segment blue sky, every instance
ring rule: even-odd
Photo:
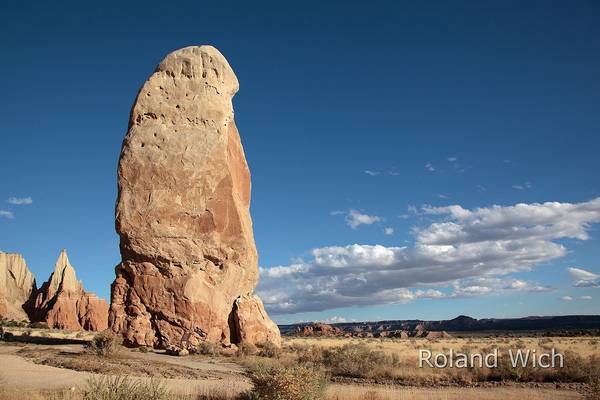
[[[1,83],[0,156],[0,250],[22,253],[39,282],[47,278],[61,248],[66,248],[84,286],[106,298],[120,258],[114,224],[117,161],[131,105],[140,86],[167,52],[190,45],[211,43],[227,57],[241,84],[234,101],[236,119],[253,177],[252,213],[263,276],[259,291],[278,323],[306,320],[439,319],[465,314],[480,317],[597,313],[599,308],[600,240],[598,203],[600,160],[600,6],[594,1],[556,2],[457,1],[453,2],[321,2],[129,3],[34,2],[5,4],[0,15]],[[504,246],[502,254],[492,252]]]

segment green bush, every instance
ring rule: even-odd
[[[34,323],[30,323],[29,326],[30,328],[39,329],[49,329],[49,327],[47,323],[45,322],[32,322]]]
[[[250,377],[254,387],[252,394],[260,400],[319,400],[324,398],[328,382],[328,377],[318,369],[304,365],[297,365],[289,367],[279,366],[269,367],[259,366],[250,372]]]
[[[112,355],[117,352],[121,344],[120,338],[113,333],[113,332],[109,330],[104,331],[99,333],[94,336],[88,347],[90,351],[98,356],[106,357]]]

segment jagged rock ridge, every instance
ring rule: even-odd
[[[158,66],[139,92],[131,112],[128,132],[123,142],[118,171],[118,195],[116,211],[116,228],[119,235],[122,261],[116,268],[116,278],[112,286],[109,323],[114,332],[121,333],[127,345],[161,347],[176,346],[192,348],[203,341],[217,342],[226,346],[244,341],[280,341],[279,329],[268,317],[259,298],[252,294],[258,279],[258,264],[250,214],[250,174],[233,116],[232,98],[239,88],[237,78],[223,55],[211,45],[181,49],[169,54]]]
[[[96,331],[106,329],[108,320],[108,305],[105,300],[98,298],[95,294],[86,292],[81,282],[77,280],[75,271],[68,259],[66,250],[62,250],[55,265],[54,271],[46,282],[37,290],[35,278],[28,268],[24,259],[20,254],[12,254],[0,252],[0,318],[19,321],[44,322],[51,328],[74,330],[91,330]]]

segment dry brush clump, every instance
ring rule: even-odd
[[[163,381],[155,379],[143,380],[133,380],[125,376],[99,376],[88,379],[87,386],[83,394],[83,400],[170,400],[175,397],[167,390]]]
[[[250,371],[249,375],[253,385],[252,393],[248,395],[249,398],[260,400],[320,400],[324,398],[327,386],[329,380],[326,374],[314,367],[300,364],[292,366],[264,366],[258,365]]]
[[[91,341],[88,346],[88,350],[92,353],[98,356],[103,357],[107,357],[113,355],[118,352],[121,346],[121,339],[110,330],[105,330],[95,335]]]

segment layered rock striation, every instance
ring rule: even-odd
[[[10,253],[0,252],[0,318],[18,321],[28,320],[29,318],[26,310],[27,305],[36,289],[35,278],[27,266],[25,260],[22,255]]]
[[[181,49],[169,54],[158,66],[139,92],[131,112],[128,131],[123,143],[118,168],[118,196],[116,210],[116,229],[120,237],[121,262],[116,268],[116,278],[112,286],[109,322],[112,330],[122,334],[127,345],[141,346],[194,348],[203,340],[228,345],[242,342],[280,341],[279,329],[268,317],[260,300],[252,294],[258,280],[258,264],[250,214],[250,174],[234,119],[232,98],[239,88],[237,78],[223,55],[211,45]]]

